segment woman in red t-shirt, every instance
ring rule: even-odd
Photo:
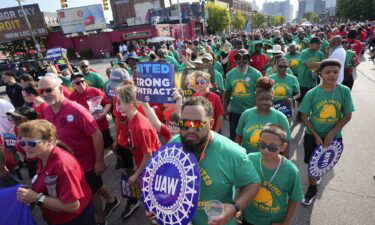
[[[210,83],[210,74],[200,71],[195,71],[190,75],[195,81],[192,87],[196,92],[193,96],[202,96],[209,100],[211,102],[214,112],[213,120],[214,119],[213,125],[211,129],[217,132],[221,132],[222,122],[224,112],[221,100],[219,96],[214,93],[209,91]]]
[[[40,95],[40,91],[35,87],[31,85],[30,85],[23,88],[22,93],[24,100],[27,102],[33,103],[32,108],[36,111],[38,115],[38,119],[44,119],[44,111],[45,109],[48,105]]]
[[[68,225],[66,224],[95,225],[94,206],[90,203],[91,197],[91,190],[85,179],[83,170],[76,158],[68,152],[56,146],[57,140],[56,128],[49,122],[45,120],[33,120],[20,125],[18,129],[20,137],[18,143],[25,151],[28,158],[38,158],[38,167],[36,175],[32,180],[32,189],[22,188],[17,189],[17,200],[26,204],[35,203],[41,207],[44,219],[50,224],[54,225],[61,224]]]

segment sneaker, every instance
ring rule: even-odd
[[[317,181],[317,185],[320,185],[321,181],[321,177],[319,177]]]
[[[316,197],[317,193],[317,189],[316,186],[309,186],[307,191],[305,195],[303,201],[302,199],[302,204],[307,205],[305,206],[310,206],[313,202]]]
[[[96,225],[107,225],[108,224],[106,220],[103,221],[105,222],[100,223],[96,223]]]
[[[140,206],[140,202],[139,201],[135,202],[128,201],[127,205],[126,205],[124,210],[121,215],[122,218],[125,218],[130,216],[134,210]]]
[[[117,197],[113,198],[115,199],[114,202],[110,203],[107,202],[104,209],[104,218],[108,218],[111,215],[112,211],[120,205],[120,202]]]

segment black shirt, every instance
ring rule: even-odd
[[[24,100],[22,94],[22,86],[18,83],[13,83],[15,84],[7,85],[6,88],[6,93],[8,96],[8,97],[15,108],[17,108],[24,105]]]

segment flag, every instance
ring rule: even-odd
[[[247,33],[251,33],[251,23],[250,19],[248,19],[245,26],[245,30]]]

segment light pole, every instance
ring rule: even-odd
[[[177,0],[177,4],[179,12],[179,20],[181,32],[181,39],[184,40],[184,32],[182,22],[181,11],[180,2],[181,1]]]
[[[31,36],[35,46],[36,50],[37,50],[38,58],[42,55],[40,55],[41,53],[40,46],[35,37],[34,33],[32,29],[26,13],[25,12],[23,7],[21,3],[21,1],[25,1],[23,0],[15,0],[18,2],[25,19],[27,25]]]

